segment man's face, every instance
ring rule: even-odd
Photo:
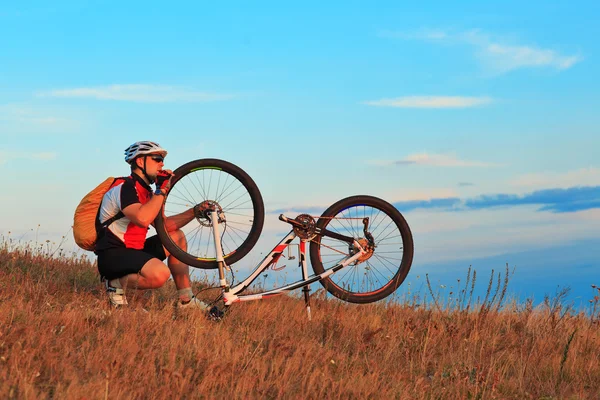
[[[144,164],[144,158],[146,158],[146,171],[147,175],[153,178],[156,178],[158,171],[162,170],[164,165],[164,157],[160,154],[152,154],[141,157],[140,156],[140,160],[137,164],[143,168]]]

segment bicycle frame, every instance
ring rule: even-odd
[[[225,270],[227,267],[224,261],[220,240],[219,222],[218,213],[214,210],[210,212],[213,228],[214,241],[218,264],[220,285],[223,291],[223,299],[226,306],[239,302],[258,300],[280,295],[299,288],[306,287],[315,282],[328,277],[351,264],[367,252],[355,239],[352,244],[359,250],[354,254],[350,255],[332,267],[317,275],[308,276],[308,268],[306,256],[306,246],[307,240],[300,239],[299,249],[300,257],[299,263],[302,270],[302,279],[294,283],[267,291],[260,293],[243,295],[239,294],[251,285],[259,276],[264,271],[272,265],[275,265],[285,250],[297,236],[293,229],[284,239],[280,241],[245,280],[233,287],[229,287],[225,275]]]

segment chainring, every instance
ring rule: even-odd
[[[294,232],[301,240],[308,241],[312,240],[316,235],[315,231],[316,229],[316,223],[315,219],[311,216],[307,214],[299,214],[295,219],[295,221],[301,223],[303,227],[293,227]]]

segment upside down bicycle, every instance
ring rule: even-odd
[[[262,197],[256,184],[246,172],[232,163],[217,159],[200,159],[185,164],[175,170],[171,188],[164,200],[163,207],[156,220],[155,226],[162,243],[174,257],[195,268],[219,270],[219,283],[225,307],[237,302],[262,299],[302,288],[310,317],[309,285],[317,281],[333,296],[351,303],[371,303],[389,296],[403,283],[410,269],[413,257],[413,238],[406,220],[394,206],[380,198],[364,195],[348,197],[334,203],[319,216],[301,214],[292,219],[280,214],[279,219],[291,226],[291,230],[255,268],[247,278],[232,287],[227,281],[225,271],[232,264],[242,259],[255,245],[262,231],[265,213]],[[268,267],[275,266],[285,250],[298,237],[299,263],[302,270],[302,279],[294,283],[258,293],[242,294]],[[165,218],[182,212],[194,208],[194,219],[182,229],[187,242],[182,247],[171,238],[165,226]],[[306,254],[306,243],[310,246],[309,253],[313,274],[309,276]]]

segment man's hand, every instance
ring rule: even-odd
[[[173,174],[171,170],[160,170],[162,171],[158,171],[156,181],[156,188],[161,190],[162,192],[166,194],[169,190],[171,185],[171,180],[173,176]]]

